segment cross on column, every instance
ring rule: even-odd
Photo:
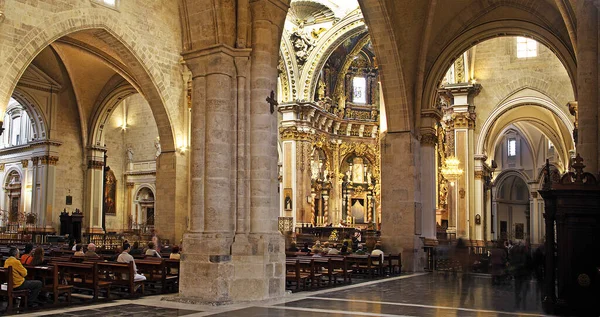
[[[278,103],[275,98],[275,94],[273,90],[272,90],[270,94],[271,95],[267,97],[266,100],[270,105],[270,109],[271,115],[274,111],[275,106],[278,106]]]

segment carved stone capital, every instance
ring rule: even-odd
[[[135,184],[134,182],[127,182],[126,185],[127,188],[133,188]]]
[[[0,163],[0,171],[4,171],[5,169],[5,163]]]
[[[483,179],[485,175],[484,171],[475,171],[474,174],[474,178],[477,179]]]
[[[34,166],[38,165],[39,161],[39,157],[32,157],[32,163]]]
[[[46,165],[56,165],[58,161],[59,158],[55,156],[46,155],[44,156],[39,157],[40,161],[41,164]]]
[[[475,127],[475,117],[474,113],[464,112],[466,113],[456,113],[456,111],[453,115],[453,126],[456,130],[456,128],[461,128],[474,129]]]
[[[88,163],[88,169],[95,169],[102,170],[104,166],[104,162],[102,161],[89,160]]]
[[[431,132],[429,132],[421,135],[421,139],[420,140],[421,146],[434,146],[437,144],[438,138],[436,134]]]
[[[29,160],[22,160],[21,163],[23,168],[27,168],[29,163]]]
[[[280,133],[282,141],[283,140],[293,140],[308,141],[312,141],[314,137],[313,133],[308,132],[300,131],[295,127],[291,126],[293,127],[288,127],[280,128]]]

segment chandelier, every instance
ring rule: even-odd
[[[460,161],[455,157],[451,156],[445,159],[444,165],[441,170],[442,175],[447,179],[452,179],[457,178],[463,174],[463,169],[459,168]]]

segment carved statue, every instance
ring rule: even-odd
[[[158,136],[154,143],[155,149],[156,147],[155,160],[156,158],[157,160],[161,153],[161,148],[160,139]]]
[[[296,57],[298,65],[303,66],[307,60],[308,57],[315,45],[314,41],[310,35],[306,34],[303,30],[303,25],[300,25],[299,29],[290,35],[290,41],[292,42]]]
[[[132,163],[133,161],[133,154],[134,154],[133,150],[131,146],[128,146],[126,150],[126,151],[128,158],[128,162]]]
[[[318,84],[318,100],[323,100],[325,97],[325,86],[326,88],[324,81],[321,79]]]

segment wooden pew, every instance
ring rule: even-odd
[[[131,297],[135,296],[138,286],[141,287],[141,294],[144,294],[144,281],[134,281],[135,274],[133,262],[127,263],[101,262],[97,262],[97,266],[100,276],[100,281],[106,281],[111,282],[111,285],[123,286],[127,288]]]
[[[343,283],[352,283],[352,279],[351,279],[353,271],[354,270],[350,269],[349,264],[345,256],[332,256],[330,257],[331,261],[331,266],[333,270],[343,277]]]
[[[65,294],[67,298],[67,303],[71,304],[71,297],[73,286],[71,285],[63,285],[59,282],[61,281],[59,277],[58,270],[55,263],[51,265],[47,266],[24,266],[27,268],[28,272],[27,278],[32,279],[37,278],[41,278],[43,285],[43,290],[53,293],[53,300],[54,304],[58,304],[58,299],[61,294]]]
[[[79,288],[89,289],[93,291],[93,296],[94,300],[97,300],[102,289],[106,289],[106,298],[110,298],[110,289],[111,281],[103,281],[99,279],[98,263],[96,262],[73,263],[69,262],[56,262],[55,264],[58,270],[58,274],[66,280],[69,284]]]
[[[0,270],[0,284],[6,283],[6,290],[4,284],[0,289],[0,295],[5,296],[8,302],[7,305],[6,313],[11,313],[13,309],[13,302],[15,298],[19,297],[23,298],[23,310],[25,310],[27,306],[27,301],[29,294],[29,290],[14,290],[13,269],[12,267],[5,268],[1,267]]]
[[[165,264],[165,259],[159,258],[147,258],[142,260],[135,260],[136,265],[138,269],[139,273],[143,273],[147,278],[146,283],[153,284],[161,284],[161,293],[166,293],[168,288],[173,288],[178,279],[178,275],[167,275],[167,272]]]
[[[302,288],[307,288],[307,281],[310,277],[310,274],[301,271],[300,266],[297,259],[286,259],[286,284],[290,284],[290,286],[295,286],[295,290],[299,290],[302,285]]]

